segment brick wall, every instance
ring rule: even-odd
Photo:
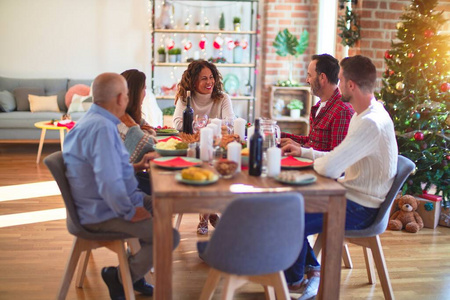
[[[288,77],[288,59],[279,57],[275,52],[272,44],[278,31],[287,28],[298,37],[304,28],[310,32],[310,43],[306,52],[295,60],[293,78],[301,82],[305,82],[307,68],[311,55],[315,54],[317,34],[317,16],[318,0],[265,0],[263,18],[262,45],[262,77],[261,116],[269,116],[269,87],[280,79],[285,81]],[[390,48],[391,40],[395,40],[397,31],[396,26],[403,11],[403,7],[410,4],[410,0],[360,0],[355,10],[360,17],[361,31],[361,39],[355,47],[350,49],[349,55],[361,54],[370,57],[377,67],[380,79],[385,68],[383,59],[385,51]],[[445,16],[450,19],[450,0],[440,0],[437,9],[445,11]],[[339,37],[337,37],[336,54],[337,59],[342,59],[344,51]],[[444,33],[450,33],[450,20],[444,29]],[[338,10],[339,15],[343,14],[345,10]]]

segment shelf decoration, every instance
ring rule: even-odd
[[[338,35],[342,38],[341,44],[345,46],[353,47],[360,38],[360,27],[358,19],[358,15],[347,7],[344,16],[340,16],[337,25],[340,31]]]
[[[174,9],[172,1],[164,1],[160,16],[157,21],[156,23],[156,27],[162,29],[173,29],[173,17]]]
[[[175,47],[175,43],[173,39],[168,37],[167,39],[166,37],[165,44],[167,49],[170,50],[174,48]]]
[[[205,50],[207,42],[207,38],[203,36],[200,41],[199,44],[199,48],[203,51]]]
[[[189,40],[184,40],[183,45],[184,43],[184,49],[185,51],[189,51],[192,47],[192,42]]]
[[[213,47],[216,49],[221,49],[222,45],[224,41],[224,39],[222,37],[218,36],[217,36],[214,41],[213,43]]]

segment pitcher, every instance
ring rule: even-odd
[[[281,142],[281,132],[280,128],[276,123],[278,122],[274,120],[261,118],[260,122],[261,126],[261,133],[264,139],[263,148],[264,153],[270,147],[279,145]]]

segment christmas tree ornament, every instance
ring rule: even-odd
[[[388,49],[387,51],[386,49],[385,54],[386,55],[384,55],[386,59],[392,59],[393,57],[393,56]]]
[[[188,51],[192,48],[192,42],[188,40],[184,42],[184,48],[187,52]]]
[[[419,112],[415,112],[414,114],[414,118],[418,120],[420,119],[421,115]]]
[[[165,44],[167,49],[170,50],[174,48],[175,47],[175,43],[173,39],[168,37],[167,39],[166,37]]]
[[[417,141],[422,141],[424,139],[424,135],[421,131],[417,131],[414,135],[414,139]]]
[[[244,39],[240,41],[239,45],[245,50],[248,46],[248,41],[245,39]]]
[[[396,24],[396,28],[399,30],[404,28],[404,23],[403,22],[399,22]]]
[[[224,41],[224,39],[222,37],[218,36],[217,36],[214,41],[213,43],[213,47],[216,49],[220,49],[221,48]]]
[[[450,89],[450,83],[442,83],[440,87],[440,90],[445,93],[446,92]]]
[[[429,38],[433,36],[434,36],[434,32],[432,30],[428,29],[426,30],[425,30],[424,34],[425,38]]]
[[[202,37],[199,43],[199,47],[201,50],[205,50],[205,49],[207,43],[207,41],[206,37]]]
[[[403,90],[405,86],[403,82],[401,81],[399,82],[397,82],[395,86],[397,91],[403,91]]]
[[[421,148],[422,150],[426,150],[428,147],[427,143],[425,142],[421,144]]]
[[[413,58],[414,57],[414,53],[413,52],[409,52],[411,53],[408,53],[408,58]]]

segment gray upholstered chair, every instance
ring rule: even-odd
[[[304,208],[303,197],[297,193],[275,193],[254,195],[233,201],[224,212],[210,240],[206,242],[201,242],[197,244],[200,257],[211,267],[207,280],[201,294],[200,299],[211,299],[212,296],[221,277],[225,277],[225,283],[223,299],[232,299],[235,290],[248,281],[259,283],[263,285],[267,296],[272,297],[275,288],[276,299],[290,299],[283,271],[292,265],[298,257],[303,244],[304,226]]]
[[[126,297],[129,300],[135,298],[124,242],[132,238],[134,247],[140,243],[134,238],[126,234],[118,233],[94,233],[86,230],[80,223],[72,197],[69,184],[65,174],[65,167],[63,159],[62,152],[58,151],[46,157],[44,161],[57,183],[60,190],[66,207],[67,215],[66,223],[68,231],[74,236],[73,244],[68,263],[67,263],[62,281],[58,291],[57,300],[65,299],[78,262],[79,263],[76,286],[82,287],[91,250],[102,247],[105,247],[117,253],[119,259],[120,271]]]
[[[397,173],[391,188],[386,196],[385,200],[380,207],[378,214],[373,224],[365,229],[357,230],[351,230],[345,231],[345,241],[349,243],[355,244],[363,247],[364,255],[369,283],[375,284],[375,280],[373,264],[371,259],[370,252],[372,252],[373,257],[383,291],[385,299],[394,299],[393,292],[386,265],[382,247],[379,236],[386,230],[389,219],[389,213],[392,205],[400,189],[408,177],[415,170],[415,164],[405,156],[398,155]],[[344,265],[348,268],[353,268],[353,266],[347,245],[344,243],[343,254]],[[322,243],[322,238],[320,233],[313,248],[316,255],[320,252]]]

